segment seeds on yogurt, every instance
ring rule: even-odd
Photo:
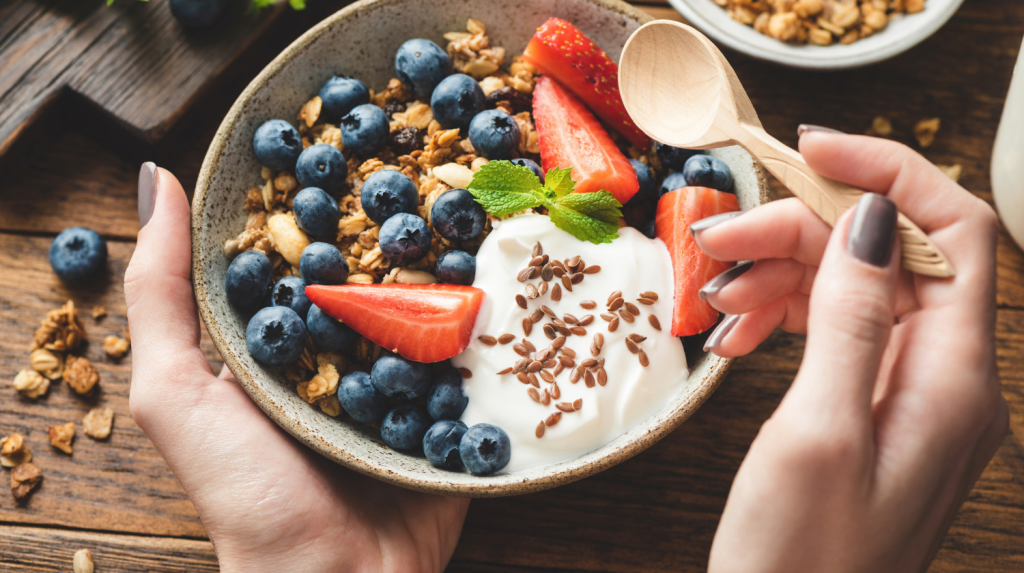
[[[587,326],[594,322],[594,316],[589,314],[581,318],[579,322],[579,326]]]
[[[538,240],[532,248],[531,253],[533,257],[539,256],[543,254],[543,249],[542,245]]]
[[[566,291],[572,292],[572,284],[573,284],[569,275],[562,275],[561,280],[562,284]]]
[[[619,317],[615,317],[609,322],[608,327],[608,331],[611,332],[615,332],[617,329],[619,325]]]
[[[638,307],[634,304],[629,302],[625,302],[624,305],[629,312],[635,316],[640,316],[640,311]]]
[[[523,346],[530,352],[536,352],[536,348],[534,344],[527,339],[524,338],[522,341]]]
[[[566,342],[566,337],[560,336],[552,341],[551,347],[557,350],[563,347]]]
[[[480,342],[488,346],[494,346],[498,343],[494,336],[486,335],[481,335],[477,338]]]
[[[557,409],[563,412],[570,413],[574,411],[575,409],[572,403],[566,402],[561,402],[556,404]]]
[[[536,438],[540,439],[544,436],[545,430],[545,421],[541,420],[536,428],[535,433]]]
[[[574,325],[579,323],[579,320],[573,315],[566,312],[563,316],[563,320],[566,324],[570,324]]]
[[[587,310],[592,310],[596,308],[597,304],[594,300],[585,300],[580,302],[581,307]]]
[[[539,403],[541,401],[540,394],[536,388],[531,387],[527,389],[527,393],[532,400]]]
[[[555,340],[558,335],[557,334],[553,325],[549,323],[543,326],[542,329],[546,337],[551,340]]]
[[[527,266],[519,271],[517,275],[517,280],[520,282],[525,282],[530,279],[533,271],[532,267]]]
[[[634,341],[627,337],[624,341],[627,347],[632,354],[636,354],[639,352],[639,348]]]
[[[506,345],[516,339],[515,335],[507,333],[499,336],[497,340],[499,344]]]
[[[594,265],[587,267],[581,272],[584,274],[595,274],[601,271],[601,267],[598,265]]]
[[[544,422],[545,425],[549,427],[554,426],[561,420],[562,412],[558,411],[551,414]]]
[[[646,291],[641,293],[640,292],[640,297],[648,299],[653,301],[657,301],[659,297],[658,297],[657,293],[656,293],[652,291]]]
[[[648,338],[636,333],[630,333],[627,338],[638,344],[643,342]]]
[[[459,367],[458,370],[460,374],[463,379],[468,379],[472,378],[472,373],[470,369],[463,367]]]
[[[574,401],[572,405],[574,410],[579,411],[582,407],[583,402],[582,398],[579,398]]]
[[[651,299],[641,297],[636,300],[641,304],[644,305],[653,305],[655,301]]]
[[[540,282],[537,288],[540,296],[541,295],[542,296],[547,293],[548,289],[548,283],[544,281]]]
[[[537,323],[542,319],[544,314],[541,309],[535,309],[531,314],[529,318],[533,323]]]
[[[603,367],[597,369],[597,381],[598,385],[603,386],[607,385],[607,372]]]
[[[648,318],[650,325],[656,330],[661,331],[661,327],[659,319],[655,315],[651,314]]]
[[[527,284],[525,289],[527,298],[532,300],[538,298],[540,295],[536,287],[531,284]]]
[[[524,384],[527,385],[530,383],[528,375],[524,372],[519,372],[516,376],[519,381]]]
[[[554,277],[553,268],[550,262],[542,266],[541,277],[543,281],[551,281]]]
[[[608,308],[609,311],[614,312],[618,310],[622,307],[624,303],[624,299],[620,296],[612,301],[609,305]]]
[[[641,349],[639,352],[639,361],[641,365],[641,366],[646,367],[649,365],[649,360],[647,354]]]
[[[635,320],[635,316],[626,309],[621,309],[619,312],[620,317],[624,320],[629,323],[633,323]]]
[[[523,309],[527,309],[527,300],[522,294],[518,294],[515,296],[515,300],[518,306]]]
[[[522,327],[525,336],[529,336],[532,331],[533,321],[528,317],[523,319],[522,323]]]
[[[576,352],[572,349],[568,347],[563,347],[558,350],[562,353],[562,354],[571,358],[575,358],[576,356]]]
[[[561,297],[561,288],[558,283],[554,283],[551,289],[551,300],[556,302],[560,301]]]
[[[623,297],[621,291],[617,290],[611,293],[608,298],[606,305],[611,305],[611,304],[615,299]]]
[[[513,369],[512,367],[508,367],[504,369],[496,373],[496,374],[500,376],[512,373]]]

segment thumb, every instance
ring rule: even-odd
[[[894,203],[882,195],[866,192],[854,207],[841,218],[831,236],[816,277],[809,302],[808,331],[803,363],[787,399],[803,412],[815,412],[831,420],[853,416],[862,428],[870,428],[872,394],[894,320],[897,281],[900,271],[896,229],[897,209]]]
[[[180,184],[172,174],[151,163],[145,163],[140,170],[139,189],[140,230],[135,251],[126,272],[124,286],[129,324],[133,339],[131,404],[133,416],[138,413],[142,419],[157,408],[146,408],[147,404],[158,404],[161,397],[174,392],[178,382],[187,377],[194,380],[197,374],[212,374],[209,364],[199,347],[200,331],[198,313],[191,282],[190,210],[187,198]],[[137,418],[141,426],[145,421]]]

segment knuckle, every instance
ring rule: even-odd
[[[868,290],[849,290],[836,294],[829,302],[832,314],[842,315],[842,320],[831,320],[831,327],[856,342],[877,343],[891,327],[893,322],[893,309],[891,300],[884,295]]]
[[[766,429],[771,422],[770,438],[776,445],[778,453],[777,460],[781,467],[788,471],[795,470],[807,474],[822,476],[834,476],[838,474],[848,474],[848,469],[863,462],[866,449],[854,432],[844,430],[841,425],[830,422],[814,422],[814,417],[805,417],[795,420],[791,416],[785,419],[774,418],[765,424]]]

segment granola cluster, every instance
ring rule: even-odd
[[[725,9],[731,18],[741,23],[752,26],[756,31],[784,42],[825,46],[835,43],[850,44],[885,29],[892,18],[905,13],[910,14],[921,12],[924,8],[925,0],[713,0]]]

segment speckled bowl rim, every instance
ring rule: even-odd
[[[685,401],[661,424],[633,437],[631,441],[595,459],[590,459],[597,450],[574,459],[540,469],[550,469],[546,474],[525,478],[519,473],[475,478],[471,483],[455,483],[397,473],[388,467],[357,457],[304,426],[301,420],[290,417],[269,398],[225,341],[224,325],[209,306],[201,254],[198,246],[211,179],[226,148],[229,136],[256,92],[322,33],[339,21],[371,7],[401,3],[405,0],[362,0],[346,7],[314,26],[291,44],[258,74],[236,100],[218,129],[203,162],[192,203],[192,267],[194,290],[201,316],[217,350],[242,387],[263,411],[279,426],[308,447],[346,467],[388,483],[416,491],[460,497],[499,497],[537,492],[574,482],[614,466],[638,454],[669,434],[692,415],[721,384],[733,360],[712,356],[707,375]],[[632,19],[642,25],[654,18],[627,4],[618,0],[581,0]],[[759,203],[766,203],[769,199],[764,171],[754,162],[759,188]]]

